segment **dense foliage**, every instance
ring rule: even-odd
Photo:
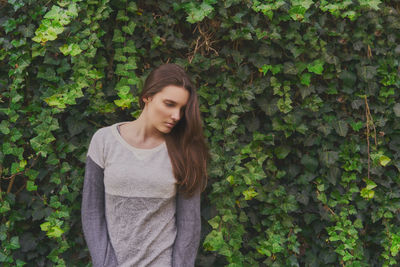
[[[139,114],[138,94],[149,71],[163,62],[175,62],[186,68],[198,86],[206,135],[211,149],[210,180],[202,201],[203,234],[197,262],[201,266],[385,266],[399,264],[400,234],[400,1],[362,0],[319,1],[307,0],[202,0],[159,1],[59,0],[0,0],[0,7],[0,250],[0,266],[87,266],[89,259],[81,230],[80,205],[85,160],[89,141],[95,130],[119,121],[131,120]]]

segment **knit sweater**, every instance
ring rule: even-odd
[[[120,122],[113,125],[99,129],[92,137],[87,155],[82,204],[82,220],[84,235],[92,258],[93,266],[142,266],[179,267],[194,266],[196,256],[200,238],[200,193],[195,194],[192,198],[184,198],[176,189],[176,180],[173,175],[171,163],[165,142],[152,149],[141,149],[133,147],[124,140],[118,130],[118,126],[127,122]]]

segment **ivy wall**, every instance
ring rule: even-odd
[[[156,1],[98,0],[0,0],[0,266],[87,266],[90,261],[81,230],[80,209],[85,159],[90,138],[97,129],[119,121],[132,120],[139,115],[138,95],[148,73],[161,63],[174,62],[186,68],[198,87],[205,130],[212,156],[209,171],[210,179],[202,200],[202,240],[197,261],[198,266],[386,266],[399,264],[400,230],[400,1],[364,0],[315,1],[311,0],[203,0]]]

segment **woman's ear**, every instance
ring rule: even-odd
[[[147,97],[143,97],[143,102],[146,103],[150,102],[152,99],[152,97],[150,96],[145,96]]]

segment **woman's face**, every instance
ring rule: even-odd
[[[152,126],[160,132],[165,133],[169,133],[182,117],[184,113],[184,109],[188,101],[189,97],[189,92],[185,88],[172,85],[170,85],[165,87],[159,92],[152,96],[143,99],[145,105],[144,110],[145,108],[147,114],[147,118]]]

